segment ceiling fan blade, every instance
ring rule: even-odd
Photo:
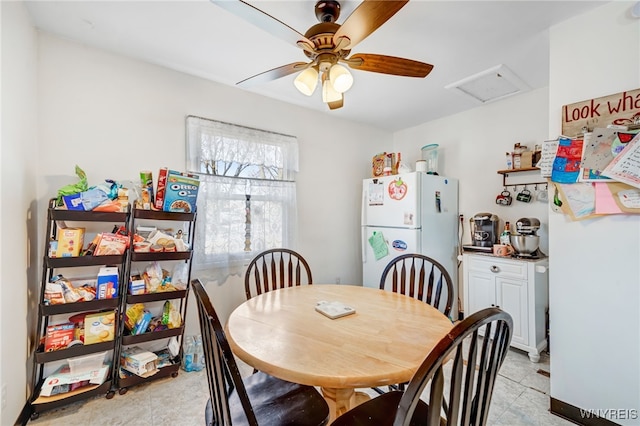
[[[344,103],[344,94],[342,94],[341,99],[337,101],[332,102],[328,102],[327,105],[328,105],[330,110],[338,109],[339,108],[343,107]]]
[[[349,65],[353,69],[393,75],[424,78],[432,71],[433,65],[413,60],[385,55],[371,54],[354,54],[350,58],[341,60]]]
[[[288,25],[244,1],[240,0],[209,0],[213,3],[275,36],[285,41],[298,46],[306,50],[313,49],[313,43],[302,34]]]
[[[352,13],[339,28],[334,35],[333,40],[335,45],[341,45],[341,49],[350,49],[367,37],[399,11],[409,0],[403,0],[399,1],[391,0],[364,0]],[[348,39],[348,43],[344,40]]]
[[[237,83],[237,85],[244,87],[248,87],[255,84],[267,82],[275,80],[305,69],[312,65],[312,63],[298,62],[285,65],[263,72],[247,78]]]

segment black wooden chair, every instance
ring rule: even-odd
[[[311,270],[306,260],[298,253],[292,250],[284,248],[277,248],[264,251],[257,255],[250,263],[245,274],[245,290],[247,299],[263,293],[277,289],[305,284],[312,284],[312,277]]]
[[[201,330],[210,397],[205,410],[206,425],[225,426],[235,425],[266,426],[292,425],[309,426],[326,425],[329,419],[329,408],[325,400],[314,387],[287,382],[261,372],[253,374],[243,380],[240,375],[236,362],[219,319],[201,282],[197,279],[191,281],[197,303],[198,313]]]
[[[411,253],[398,256],[389,262],[383,271],[380,282],[380,288],[409,296],[418,299],[435,307],[449,317],[452,308],[454,292],[452,279],[449,273],[438,261],[421,254]],[[444,290],[446,294],[442,295]]]
[[[440,310],[445,315],[449,318],[453,302],[453,283],[450,275],[440,263],[425,255],[414,253],[409,253],[397,257],[390,261],[382,272],[380,283],[380,289],[396,292],[422,301]],[[403,390],[405,383],[389,386],[389,390]],[[373,390],[380,394],[384,393],[384,389],[374,386]]]
[[[506,356],[512,335],[512,317],[498,308],[488,308],[473,314],[453,327],[449,333],[439,341],[413,376],[405,391],[390,391],[353,408],[336,419],[331,426],[356,426],[360,425],[395,426],[424,425],[428,426],[457,425],[466,425],[480,426],[486,425],[495,382],[500,368]],[[429,392],[425,402],[420,398],[427,387]],[[479,335],[480,329],[484,330],[484,338]]]

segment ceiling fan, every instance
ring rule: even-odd
[[[308,29],[304,35],[284,23],[242,0],[210,0],[214,3],[274,35],[301,48],[309,60],[308,62],[295,62],[272,69],[247,78],[236,84],[247,87],[252,84],[270,81],[298,72],[294,84],[301,93],[311,97],[320,79],[323,100],[332,110],[342,107],[344,103],[344,93],[352,86],[353,78],[343,63],[353,69],[400,76],[424,78],[431,72],[433,65],[408,59],[384,55],[363,53],[350,55],[351,49],[376,30],[400,10],[410,0],[364,0],[341,25],[337,23],[340,13],[340,2],[333,0],[319,0],[315,5],[315,14],[319,22]]]

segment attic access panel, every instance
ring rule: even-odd
[[[487,103],[530,90],[528,85],[521,80],[516,74],[504,65],[502,64],[445,86],[446,89],[455,89],[461,93],[471,97],[481,103]]]

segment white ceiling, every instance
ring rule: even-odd
[[[372,53],[403,57],[433,64],[434,70],[424,79],[395,76],[352,70],[355,83],[346,94],[344,108],[329,111],[318,89],[310,98],[303,95],[293,87],[294,75],[243,89],[338,117],[360,122],[391,131],[402,129],[476,107],[479,103],[444,86],[500,64],[506,65],[532,89],[548,85],[548,27],[606,3],[601,1],[441,1],[413,0],[370,36],[353,48],[352,53]],[[245,78],[282,65],[307,59],[300,49],[267,33],[207,0],[187,1],[49,1],[27,1],[27,7],[37,28],[91,46],[149,62],[232,86]],[[314,13],[315,0],[252,1],[250,3],[302,33],[318,22]],[[342,23],[361,1],[344,0],[338,23]]]

